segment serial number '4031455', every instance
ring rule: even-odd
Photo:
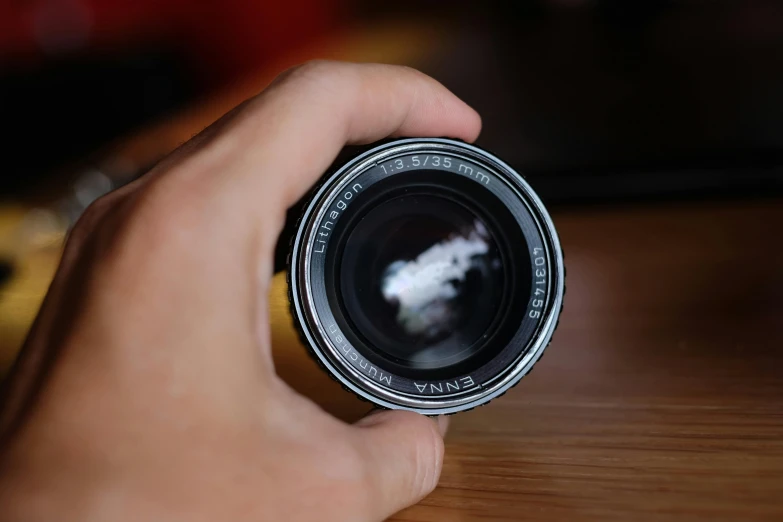
[[[543,255],[543,249],[536,246],[533,250],[533,256],[534,285],[533,296],[531,302],[531,308],[529,312],[529,317],[534,318],[541,318],[541,310],[544,305],[546,293],[546,261]]]

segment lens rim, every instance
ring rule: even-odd
[[[475,146],[444,138],[411,138],[390,142],[373,148],[349,161],[329,176],[306,207],[292,245],[289,281],[293,315],[306,341],[321,364],[346,387],[358,395],[378,405],[392,409],[406,409],[431,415],[455,413],[486,403],[505,392],[527,374],[546,348],[555,329],[562,305],[564,290],[564,268],[562,252],[554,224],[539,198],[523,178],[512,168],[493,155]],[[463,160],[479,166],[488,174],[503,182],[505,186],[526,209],[537,230],[546,261],[546,301],[539,313],[536,328],[525,345],[520,347],[518,356],[496,376],[463,392],[441,396],[419,395],[399,392],[380,385],[361,373],[346,360],[334,343],[321,320],[311,285],[312,256],[317,245],[317,229],[343,190],[360,176],[384,161],[412,153],[441,155]]]

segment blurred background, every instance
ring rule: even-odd
[[[323,58],[408,64],[432,75],[481,112],[485,127],[479,143],[524,172],[546,201],[554,206],[643,205],[651,201],[766,198],[783,192],[783,3],[769,0],[704,1],[700,0],[548,0],[509,2],[428,1],[364,2],[345,0],[199,0],[0,0],[0,120],[4,126],[0,175],[0,375],[7,370],[37,310],[55,268],[65,231],[92,200],[144,173],[156,161],[237,104],[262,89],[280,70],[308,59]]]

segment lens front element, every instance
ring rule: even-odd
[[[465,359],[480,348],[498,313],[504,287],[504,267],[498,248],[486,224],[475,214],[458,203],[445,198],[426,195],[404,195],[379,204],[360,219],[345,243],[340,268],[340,294],[347,316],[367,345],[392,361],[416,369],[442,369]]]

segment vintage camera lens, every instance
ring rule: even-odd
[[[512,387],[529,371],[548,344],[558,321],[564,290],[564,270],[561,249],[551,220],[536,194],[519,174],[494,156],[474,146],[447,139],[405,139],[378,145],[341,164],[327,176],[306,207],[292,243],[289,272],[292,312],[303,339],[325,369],[351,391],[380,406],[432,414],[453,413],[484,404]]]

